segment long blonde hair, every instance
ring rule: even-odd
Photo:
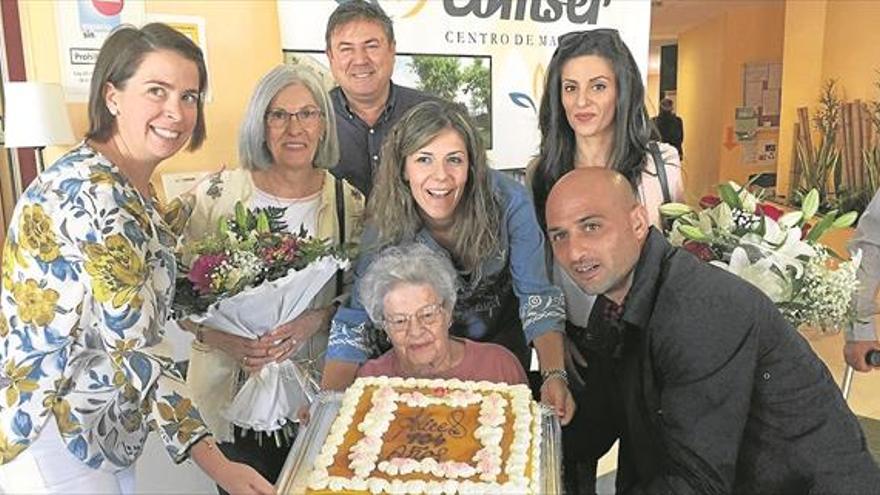
[[[426,101],[410,109],[392,128],[384,141],[374,187],[367,205],[367,219],[378,231],[375,249],[415,240],[416,234],[424,225],[404,173],[406,158],[425,146],[445,130],[451,129],[457,132],[465,143],[469,162],[467,181],[460,201],[455,211],[452,228],[453,258],[467,271],[476,273],[481,261],[497,251],[499,244],[500,207],[491,187],[485,150],[473,122],[461,106],[443,101]]]

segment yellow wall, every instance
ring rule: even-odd
[[[722,72],[723,85],[721,113],[723,140],[727,141],[728,128],[732,130],[734,124],[735,109],[743,105],[743,70],[746,63],[781,62],[783,56],[784,2],[770,2],[762,6],[753,6],[734,9],[727,14]],[[737,145],[728,150],[724,145],[720,150],[719,175],[720,180],[734,180],[740,183],[745,183],[750,175],[762,172],[775,172],[776,165],[758,165],[754,163],[742,163],[742,145]],[[775,140],[778,136],[778,130],[761,130],[756,139],[759,143],[763,139]]]
[[[258,79],[273,66],[283,62],[276,2],[272,1],[231,2],[227,1],[212,2],[192,0],[145,0],[146,14],[156,13],[197,16],[204,18],[212,101],[205,106],[208,138],[200,150],[194,153],[183,151],[160,166],[158,172],[218,169],[221,164],[237,165],[237,131],[245,106]],[[43,82],[60,82],[60,65],[58,55],[54,2],[20,1],[24,48],[28,79]],[[87,129],[87,112],[85,103],[72,103],[68,107],[75,136],[82,136]],[[47,164],[63,152],[64,148],[46,149]]]
[[[718,181],[718,164],[721,145],[721,100],[717,97],[723,85],[723,77],[721,63],[725,24],[723,17],[718,17],[702,24],[680,35],[678,41],[677,112],[683,120],[685,140],[683,145],[684,159],[685,189],[688,201],[693,202],[706,190]]]
[[[660,73],[655,74],[648,74],[647,79],[647,84],[645,90],[645,106],[650,117],[653,117],[657,115],[659,111],[659,102],[658,98],[660,85]]]
[[[858,99],[867,100],[879,100],[880,96],[874,85],[880,78],[876,72],[880,67],[880,32],[877,28],[880,23],[880,3],[872,0],[820,1],[803,2],[799,0],[788,0],[786,10],[785,70],[783,76],[783,113],[780,158],[778,170],[779,176],[785,180],[783,191],[788,191],[794,143],[793,129],[797,107],[808,106],[812,117],[815,113],[822,83],[831,78],[836,79],[840,97],[847,101]]]
[[[684,153],[685,157],[686,189],[690,200],[711,191],[720,180],[745,181],[750,174],[765,171],[773,171],[776,167],[741,163],[742,148],[738,144],[729,150],[724,145],[727,140],[728,128],[733,129],[735,109],[743,104],[743,68],[746,63],[777,62],[782,60],[783,42],[784,4],[780,2],[768,2],[764,5],[749,5],[730,9],[725,13],[679,35],[678,82],[677,88],[678,112],[683,118],[685,129]],[[775,132],[762,131],[762,136],[775,137]]]
[[[823,79],[821,72],[821,55],[824,51],[827,0],[818,0],[810,2],[786,1],[782,104],[777,175],[777,189],[779,194],[789,196],[791,161],[795,153],[794,124],[797,118],[796,108],[807,105],[815,107]]]

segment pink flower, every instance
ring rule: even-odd
[[[192,265],[188,274],[187,278],[193,285],[198,292],[203,295],[208,294],[212,292],[211,281],[211,275],[215,268],[228,259],[225,254],[205,254],[198,257]]]

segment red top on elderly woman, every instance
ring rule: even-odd
[[[464,352],[460,362],[445,370],[436,374],[435,378],[449,379],[454,378],[477,381],[484,380],[492,382],[504,382],[510,384],[527,384],[526,374],[518,360],[509,350],[497,344],[476,342],[468,339],[460,339],[452,337],[450,340],[462,342],[464,346]],[[363,364],[358,371],[358,376],[394,376],[409,377],[402,367],[393,348],[374,360],[370,360]]]

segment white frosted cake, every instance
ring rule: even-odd
[[[340,409],[309,477],[307,493],[508,494],[539,494],[541,427],[539,406],[531,400],[531,392],[527,386],[453,380],[370,377],[359,379],[345,392]]]

